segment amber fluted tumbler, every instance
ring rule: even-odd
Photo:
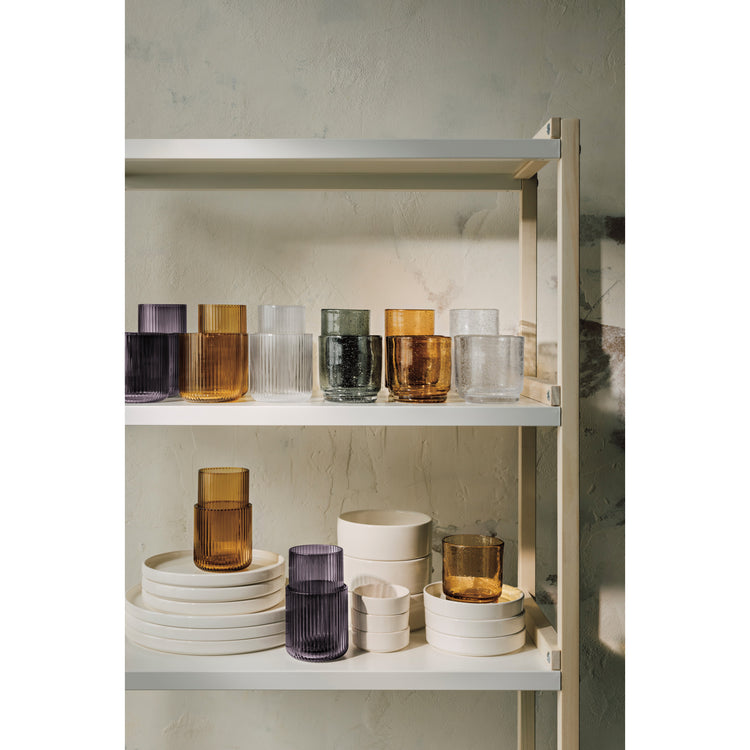
[[[220,571],[241,570],[252,563],[252,506],[249,502],[249,470],[241,467],[200,468],[198,480],[198,501],[194,507],[194,561],[197,567],[205,570]]]
[[[451,378],[451,338],[443,336],[386,336],[386,372],[391,394],[397,401],[427,403],[445,402],[450,388]]]
[[[203,333],[226,333],[247,334],[247,310],[246,305],[236,304],[199,304],[198,309],[198,332]],[[243,350],[242,354],[243,370],[242,395],[248,392],[248,343],[246,335],[243,340]]]
[[[247,343],[247,334],[231,333],[189,333],[180,335],[180,365],[179,372],[180,394],[185,400],[200,402],[218,402],[235,400],[242,395],[244,369],[243,364],[243,353],[246,363]]]
[[[496,537],[472,534],[458,534],[444,537],[442,541],[443,559],[443,591],[447,599],[478,603],[499,601],[502,591],[503,554],[504,542]]]

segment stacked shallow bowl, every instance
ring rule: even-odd
[[[445,597],[441,582],[434,582],[424,588],[426,639],[429,644],[439,650],[466,656],[492,656],[510,653],[523,647],[526,639],[523,603],[524,593],[518,589],[503,583],[502,593],[498,602],[488,603],[475,603],[450,600]]]
[[[211,655],[247,653],[285,645],[284,556],[255,548],[251,565],[243,570],[227,572],[203,571],[194,564],[192,550],[169,552],[152,557],[143,562],[141,584],[130,589],[126,596],[126,635],[132,642],[155,650],[180,654]]]
[[[351,593],[351,610],[350,614],[353,644],[363,650],[377,652],[390,652],[400,650],[408,645],[410,630],[409,626],[410,594],[406,587],[389,584],[370,583],[358,586]]]
[[[409,611],[409,629],[415,631],[425,626],[423,592],[431,577],[431,534],[432,518],[420,512],[399,510],[361,510],[347,512],[340,515],[337,522],[338,545],[344,549],[344,577],[350,591],[365,584],[390,584],[407,588],[410,594]]]

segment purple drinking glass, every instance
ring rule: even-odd
[[[169,334],[169,391],[168,396],[179,396],[179,339],[177,334],[187,332],[187,306],[183,304],[138,304],[138,332],[145,332]]]
[[[299,590],[299,584],[311,581],[322,581],[332,583],[336,588],[344,584],[343,561],[343,549],[335,545],[319,544],[298,545],[289,549],[289,585]]]
[[[125,403],[155,402],[165,399],[169,392],[169,335],[160,333],[147,333],[125,332]]]

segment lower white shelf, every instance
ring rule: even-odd
[[[411,633],[409,647],[398,652],[383,654],[363,652],[352,645],[343,659],[326,663],[311,663],[295,660],[281,647],[255,653],[229,656],[186,656],[163,653],[140,647],[126,640],[126,690],[493,690],[560,691],[561,671],[552,671],[544,656],[528,636],[524,648],[512,654],[493,657],[463,657],[437,651],[426,643],[424,629]]]

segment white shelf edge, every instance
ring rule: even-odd
[[[255,653],[230,656],[186,656],[162,653],[140,647],[126,640],[126,690],[179,690],[183,689],[228,690],[535,690],[560,691],[561,673],[550,669],[541,653],[528,638],[525,648],[512,654],[494,657],[463,657],[437,651],[425,642],[425,630],[411,632],[410,645],[404,650],[388,654],[365,653],[351,646],[345,658],[329,663],[311,663],[295,660],[281,647]]]
[[[299,403],[262,403],[249,400],[221,403],[192,403],[177,398],[154,403],[125,405],[125,425],[130,426],[411,426],[421,427],[442,426],[494,427],[507,426],[560,426],[560,408],[547,406],[522,396],[518,402],[502,404],[473,404],[452,400],[442,404],[415,404],[379,402],[371,404],[344,404],[328,403],[320,399]]]

